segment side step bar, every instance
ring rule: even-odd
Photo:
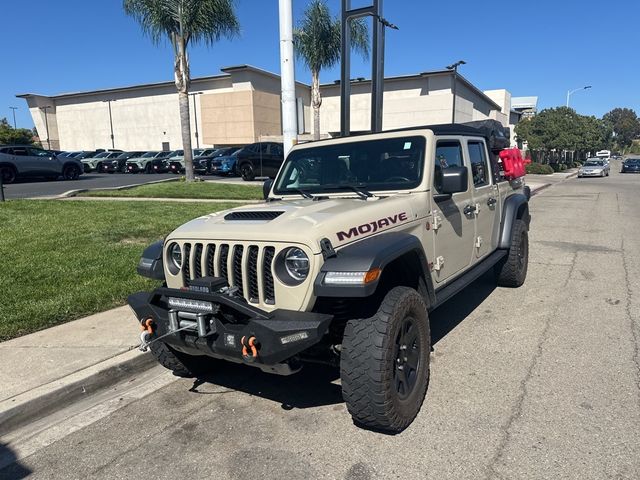
[[[508,250],[497,250],[481,262],[470,270],[454,280],[450,283],[436,290],[436,302],[429,310],[434,310],[462,290],[489,270],[508,254]]]

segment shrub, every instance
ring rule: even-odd
[[[577,161],[575,162],[573,162],[572,167],[575,168],[580,168],[582,165],[582,163]]]
[[[562,169],[561,168],[559,163],[552,163],[554,164],[550,164],[550,166],[554,172],[558,172]]]
[[[527,174],[553,174],[554,172],[553,168],[549,165],[545,165],[533,162],[525,166]]]
[[[567,165],[565,164],[560,164],[560,171],[565,171],[567,169]]]

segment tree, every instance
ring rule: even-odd
[[[190,43],[211,45],[222,37],[231,38],[239,33],[239,23],[236,16],[233,0],[122,0],[125,13],[131,16],[141,25],[143,31],[156,44],[166,37],[172,44],[174,56],[174,76],[179,98],[179,107],[186,176],[187,181],[194,181],[189,104],[190,69],[187,50]]]
[[[22,128],[16,129],[10,125],[6,118],[2,118],[0,121],[0,144],[29,145],[33,143],[33,136],[31,130]]]
[[[314,123],[313,138],[317,141],[320,137],[320,108],[322,101],[320,90],[320,73],[323,68],[331,68],[339,62],[341,50],[341,19],[332,17],[325,0],[312,0],[304,13],[303,19],[294,31],[294,45],[297,55],[307,66],[311,70],[312,80],[311,100],[314,113]],[[369,51],[368,40],[369,35],[366,23],[361,18],[350,21],[350,28],[352,48],[362,54],[363,58],[368,58]]]
[[[623,150],[631,145],[634,139],[640,136],[640,122],[634,110],[626,108],[616,108],[603,116],[603,121],[613,130],[613,134],[617,148]]]

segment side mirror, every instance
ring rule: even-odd
[[[441,182],[440,193],[448,195],[466,191],[468,187],[468,168],[464,167],[451,167],[441,170]]]
[[[264,184],[263,185],[263,198],[266,200],[268,197],[270,192],[273,185],[273,180],[269,178],[270,179],[265,180]]]

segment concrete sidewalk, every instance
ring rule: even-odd
[[[0,386],[0,436],[10,430],[65,406],[81,397],[117,382],[128,376],[155,365],[152,355],[138,351],[140,329],[135,317],[129,308],[125,306],[70,322],[5,342],[0,343]]]

